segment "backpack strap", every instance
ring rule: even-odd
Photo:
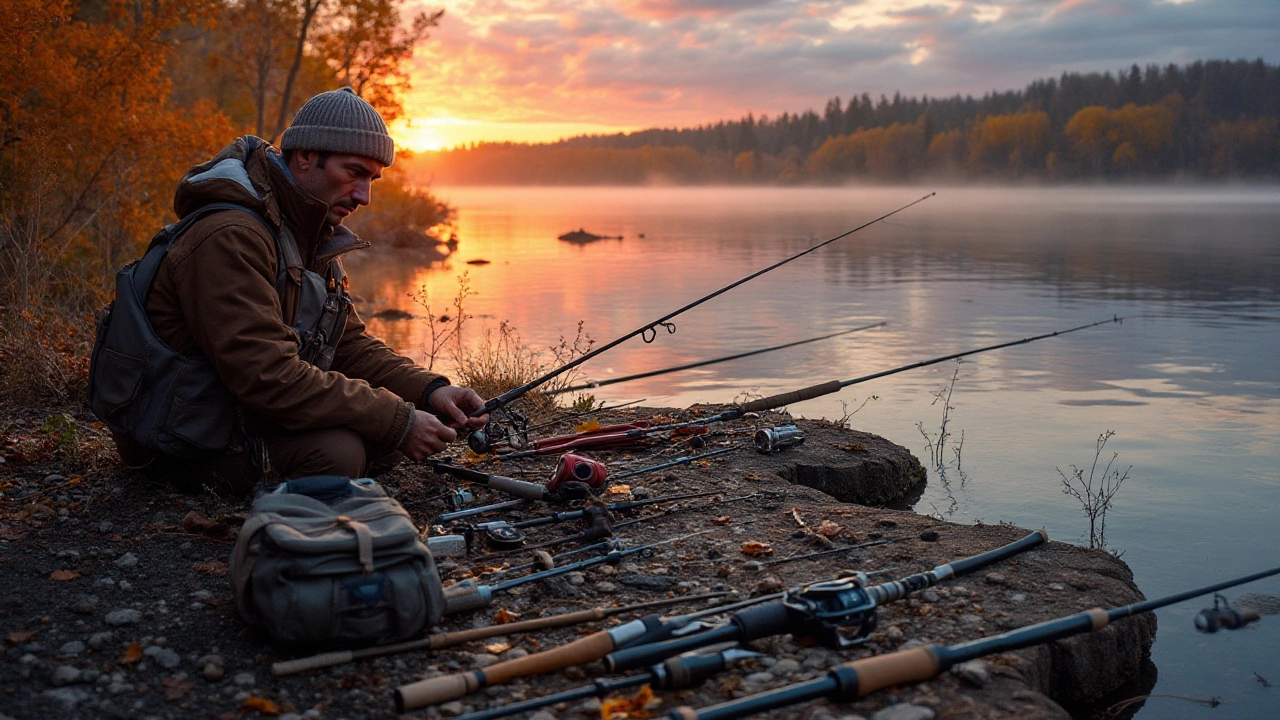
[[[147,296],[150,290],[155,274],[173,242],[178,238],[198,220],[214,212],[229,210],[236,210],[247,213],[256,219],[274,237],[278,236],[268,221],[253,209],[234,203],[219,202],[205,205],[195,210],[177,222],[166,226],[153,237],[143,257],[139,262],[134,272],[133,290],[141,307],[145,307]]]

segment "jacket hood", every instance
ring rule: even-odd
[[[301,255],[307,265],[323,265],[343,253],[370,245],[343,226],[331,227],[325,222],[329,209],[325,203],[298,189],[292,180],[279,152],[267,142],[248,134],[237,139],[223,149],[213,158],[190,169],[179,182],[172,206],[180,219],[200,207],[215,202],[235,203],[261,213],[277,230],[286,225],[293,231]]]

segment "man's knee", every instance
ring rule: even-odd
[[[316,475],[337,475],[355,478],[364,475],[367,458],[367,450],[363,439],[353,431],[343,428],[331,428],[322,430],[293,434],[271,439],[269,443],[269,454],[272,470],[281,477],[288,479]]]

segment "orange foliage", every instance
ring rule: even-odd
[[[1045,156],[1049,148],[1049,119],[1047,113],[1040,111],[1024,111],[1009,115],[990,116],[975,122],[970,130],[968,139],[969,165],[976,171],[1006,169],[1019,173],[1041,170],[1044,166]]]

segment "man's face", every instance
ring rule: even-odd
[[[372,182],[380,178],[384,165],[378,161],[364,156],[333,153],[321,164],[321,152],[299,150],[291,157],[290,168],[298,188],[330,206],[326,222],[334,226],[342,224],[343,220],[359,207],[370,203]]]

